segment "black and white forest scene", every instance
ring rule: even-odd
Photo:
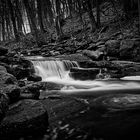
[[[0,0],[0,140],[136,140],[140,139],[140,0]]]

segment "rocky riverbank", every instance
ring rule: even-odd
[[[83,97],[67,96],[69,97],[56,93],[65,85],[56,84],[47,82],[41,82],[41,77],[36,75],[32,64],[29,60],[17,55],[11,56],[9,50],[1,47],[2,52],[0,58],[0,122],[0,138],[7,139],[24,137],[24,139],[32,138],[43,139],[59,139],[63,137],[63,139],[92,139],[96,138],[103,139],[122,139],[128,136],[139,135],[138,131],[139,127],[139,100],[136,99],[140,96],[136,94],[132,95],[128,94],[110,95],[102,95],[102,97],[98,97],[88,95]],[[61,56],[57,56],[57,59],[62,60],[73,60],[78,61],[81,68],[74,68],[70,70],[71,72],[70,74],[76,79],[84,80],[97,78],[102,79],[106,78],[105,76],[109,76],[108,78],[120,78],[124,76],[135,75],[139,75],[140,68],[140,64],[138,62],[124,61],[112,61],[106,60],[98,61],[94,61],[82,54],[74,55],[67,55],[65,59],[64,55]],[[48,93],[45,92],[44,96],[40,95],[42,90],[47,90]],[[122,106],[127,103],[129,105],[126,107]],[[118,99],[118,104],[114,101]],[[101,69],[102,71],[100,76],[99,74]],[[109,108],[113,105],[114,108]],[[54,90],[57,92],[50,92]],[[112,94],[111,92],[108,94]]]

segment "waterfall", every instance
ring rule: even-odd
[[[50,82],[51,82],[64,85],[64,86],[61,90],[62,94],[64,92],[65,94],[69,93],[71,94],[75,93],[79,94],[83,94],[87,93],[92,94],[97,92],[97,93],[101,92],[102,93],[112,93],[116,92],[117,94],[121,92],[125,92],[129,93],[134,92],[134,93],[138,92],[139,94],[140,90],[140,76],[137,76],[125,77],[119,80],[118,79],[114,80],[115,79],[101,80],[95,79],[97,80],[86,80],[84,81],[80,80],[76,80],[70,77],[69,74],[70,69],[74,67],[79,67],[78,63],[74,61],[66,60],[61,61],[59,60],[47,60],[40,58],[38,59],[33,59],[31,60],[34,66],[35,71],[37,75],[41,76],[43,81]]]
[[[54,60],[46,61],[42,60],[44,61],[32,61],[33,64],[35,69],[36,74],[42,77],[43,80],[46,80],[48,78],[52,78],[63,79],[67,77],[68,77],[69,70],[73,67],[79,67],[77,62],[73,61],[66,60],[60,61],[56,60],[56,61]]]

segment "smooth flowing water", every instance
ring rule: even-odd
[[[41,76],[43,81],[56,83],[61,84],[65,85],[64,86],[61,90],[61,93],[68,94],[90,94],[109,93],[107,92],[118,93],[140,93],[140,76],[135,76],[125,77],[119,80],[106,79],[102,80],[89,80],[85,81],[79,80],[75,80],[69,76],[70,69],[74,67],[79,67],[78,63],[74,61],[64,60],[63,61],[57,60],[48,60],[50,61],[44,60],[35,60],[37,61],[32,61],[33,64],[37,75]]]

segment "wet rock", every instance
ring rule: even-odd
[[[93,60],[102,60],[104,55],[105,54],[101,51],[95,50],[97,51],[84,50],[83,52],[83,56],[84,55],[88,57]]]
[[[107,49],[107,55],[115,57],[118,57],[119,55],[119,53],[120,49],[119,51],[120,47],[120,41],[118,40],[110,40],[106,42],[105,45]]]
[[[12,75],[8,73],[1,71],[0,72],[0,84],[16,84],[17,83],[17,79]]]
[[[2,93],[6,94],[9,98],[10,103],[12,103],[18,100],[20,96],[20,87],[19,87],[16,85],[1,85],[0,88],[0,93]]]
[[[4,48],[5,47],[0,46],[0,56],[2,56],[8,53],[8,49]]]
[[[27,77],[28,82],[29,81],[34,81],[35,82],[42,81],[42,78],[41,77],[34,74],[33,74]]]
[[[98,68],[86,68],[88,69],[82,68],[72,68],[70,71],[70,76],[75,79],[78,80],[76,79],[81,80],[92,80],[96,78],[97,74],[99,74],[100,69]]]
[[[0,93],[0,123],[1,121],[4,117],[6,112],[8,109],[8,105],[9,101],[7,95],[3,94]]]
[[[47,111],[43,104],[41,102],[34,100],[22,100],[10,106],[5,118],[3,120],[0,125],[0,137],[3,138],[10,138],[10,139],[23,136],[33,135],[37,135],[41,134],[45,132],[48,126],[48,116]]]
[[[59,90],[64,86],[58,83],[57,85],[57,83],[49,82],[41,82],[42,88],[42,89],[47,90]]]
[[[29,84],[21,88],[21,93],[20,98],[25,99],[38,99],[40,95],[40,90],[43,88],[41,84],[39,83],[32,83],[34,84]]]

